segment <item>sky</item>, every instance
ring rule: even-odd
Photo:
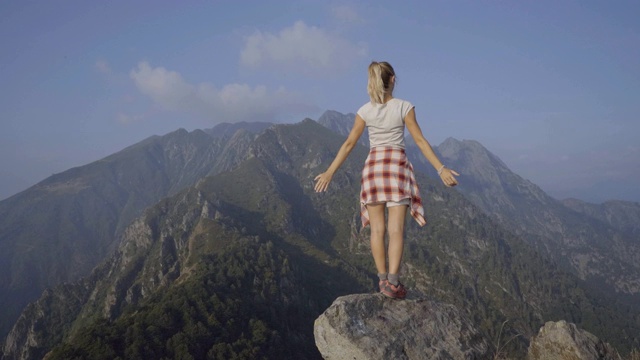
[[[640,2],[636,1],[346,1],[78,1],[45,1],[7,0],[0,3],[0,200],[8,197],[54,174],[98,160],[146,138],[183,128],[190,130],[210,128],[222,122],[252,121],[297,122],[307,117],[317,119],[326,109],[352,114],[366,101],[367,67],[372,60],[391,62],[398,78],[394,96],[413,102],[422,131],[433,146],[449,138],[477,140],[500,158],[515,172],[558,199],[573,197],[595,203],[615,199],[640,202]]]

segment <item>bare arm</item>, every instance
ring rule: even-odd
[[[458,183],[455,177],[460,175],[456,172],[443,166],[443,165],[434,152],[431,146],[423,135],[415,116],[415,109],[411,109],[405,118],[405,124],[414,141],[424,156],[436,170],[441,170],[439,175],[441,179],[446,186],[454,186]]]
[[[330,182],[331,182],[333,176],[343,163],[357,143],[365,128],[365,121],[358,115],[356,115],[353,127],[349,135],[339,150],[334,160],[326,171],[315,178],[316,183],[314,188],[316,192],[321,192],[326,191]]]

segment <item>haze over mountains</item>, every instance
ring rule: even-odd
[[[99,161],[58,174],[0,203],[0,297],[2,337],[8,334],[3,351],[6,358],[35,358],[52,351],[58,358],[85,353],[91,343],[107,343],[99,350],[114,355],[174,356],[178,350],[205,356],[258,353],[273,356],[317,357],[312,338],[312,320],[339,295],[373,290],[373,269],[367,245],[367,231],[360,228],[356,210],[360,168],[367,152],[366,146],[358,146],[336,176],[328,194],[314,194],[312,177],[326,168],[348,132],[353,115],[327,112],[317,122],[308,119],[290,126],[255,123],[222,124],[210,130],[178,131],[162,136],[154,136]],[[414,290],[465,310],[489,336],[494,336],[503,320],[510,320],[509,332],[524,335],[513,347],[514,354],[522,350],[527,338],[546,320],[570,320],[621,348],[638,347],[640,288],[640,212],[638,203],[617,202],[595,205],[573,200],[562,202],[547,196],[541,189],[510,171],[500,160],[477,142],[448,139],[436,148],[445,163],[463,174],[459,188],[446,190],[410,141],[407,149],[425,196],[429,226],[420,230],[412,223],[407,230],[405,279]],[[182,337],[187,350],[169,345],[171,337]],[[140,336],[158,340],[150,345],[139,344]],[[156,324],[153,314],[173,314]],[[283,339],[293,339],[291,348],[283,346]]]

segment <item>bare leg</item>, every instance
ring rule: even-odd
[[[371,249],[378,273],[386,273],[386,254],[384,238],[385,234],[385,216],[384,212],[385,208],[385,203],[379,204],[371,204],[367,206],[370,221],[371,233]]]
[[[404,205],[400,205],[396,206],[388,207],[388,221],[389,243],[389,274],[398,274],[403,253],[403,244],[405,219],[408,206]]]

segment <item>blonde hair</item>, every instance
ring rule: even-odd
[[[388,62],[379,62],[373,61],[368,68],[368,74],[369,74],[367,90],[372,102],[381,104],[384,103],[385,94],[391,94],[393,89],[391,81],[392,77],[396,75],[393,68]]]

